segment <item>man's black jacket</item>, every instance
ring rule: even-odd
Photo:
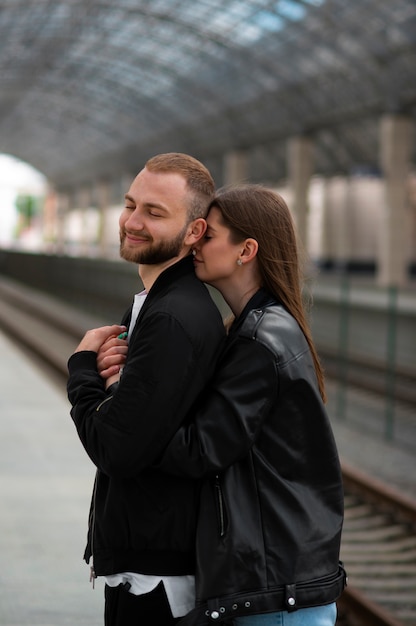
[[[205,286],[195,277],[192,259],[187,257],[165,270],[153,285],[141,310],[129,343],[127,360],[118,386],[112,386],[108,394],[97,370],[96,353],[87,351],[74,354],[69,360],[68,396],[72,406],[71,414],[83,446],[98,470],[92,500],[89,535],[85,556],[87,562],[93,553],[95,575],[106,575],[127,571],[149,574],[174,575],[194,573],[195,518],[198,499],[197,483],[191,479],[165,476],[151,467],[189,412],[213,374],[217,357],[224,335],[222,319]]]

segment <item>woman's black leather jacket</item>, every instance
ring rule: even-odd
[[[338,559],[343,519],[343,492],[339,458],[327,414],[320,395],[311,354],[304,336],[297,323],[284,307],[263,291],[259,291],[251,300],[232,328],[212,387],[192,423],[180,429],[168,446],[160,465],[163,470],[180,476],[203,477],[197,534],[197,608],[180,622],[183,626],[219,622],[242,615],[318,606],[336,601],[345,585],[345,573]]]

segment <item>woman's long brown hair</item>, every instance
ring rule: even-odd
[[[220,210],[224,224],[230,229],[233,242],[238,243],[247,238],[254,238],[258,243],[257,259],[263,287],[279,300],[296,320],[306,339],[312,355],[321,396],[326,401],[323,370],[316,351],[307,319],[302,295],[303,277],[299,261],[300,250],[292,217],[284,200],[279,194],[259,185],[245,185],[220,189],[211,204]]]

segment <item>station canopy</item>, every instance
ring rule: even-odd
[[[125,171],[136,172],[147,158],[159,152],[185,151],[209,163],[230,150],[256,150],[266,172],[271,163],[283,172],[286,139],[294,135],[309,135],[316,140],[316,170],[326,174],[378,167],[379,117],[386,113],[397,113],[416,118],[416,0],[90,0],[2,0],[0,4],[0,152],[11,154],[40,169],[58,188]]]

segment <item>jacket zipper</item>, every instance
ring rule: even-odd
[[[92,588],[95,589],[95,580],[97,577],[94,567],[94,542],[95,520],[96,496],[97,488],[98,474],[98,470],[97,470],[95,478],[93,493],[92,504],[91,521],[90,526],[91,548],[91,554],[92,564],[90,567],[90,583],[92,583]]]
[[[95,519],[96,496],[98,476],[98,471],[97,469],[95,480],[93,492],[92,505],[92,510],[90,527],[91,545],[91,552],[92,564],[90,567],[90,581],[92,584],[92,588],[95,589],[95,580],[97,577],[94,567],[94,541]],[[96,407],[96,411],[99,412],[103,405],[114,397],[111,395],[106,398]]]
[[[98,476],[98,471],[97,469],[95,480],[93,492],[92,505],[92,510],[90,527],[91,545],[91,552],[92,564],[90,567],[90,581],[92,584],[92,588],[95,589],[95,580],[97,577],[94,567],[94,541],[95,519],[96,496]],[[103,405],[107,402],[113,398],[112,394],[106,398],[96,407],[96,411],[99,412]]]
[[[218,505],[219,518],[220,526],[219,531],[220,529],[220,536],[223,537],[225,533],[225,525],[224,504],[222,490],[218,474],[215,479],[215,487]]]
[[[111,395],[107,397],[102,401],[99,404],[96,408],[96,411],[99,412],[103,405],[113,398],[113,395]]]

